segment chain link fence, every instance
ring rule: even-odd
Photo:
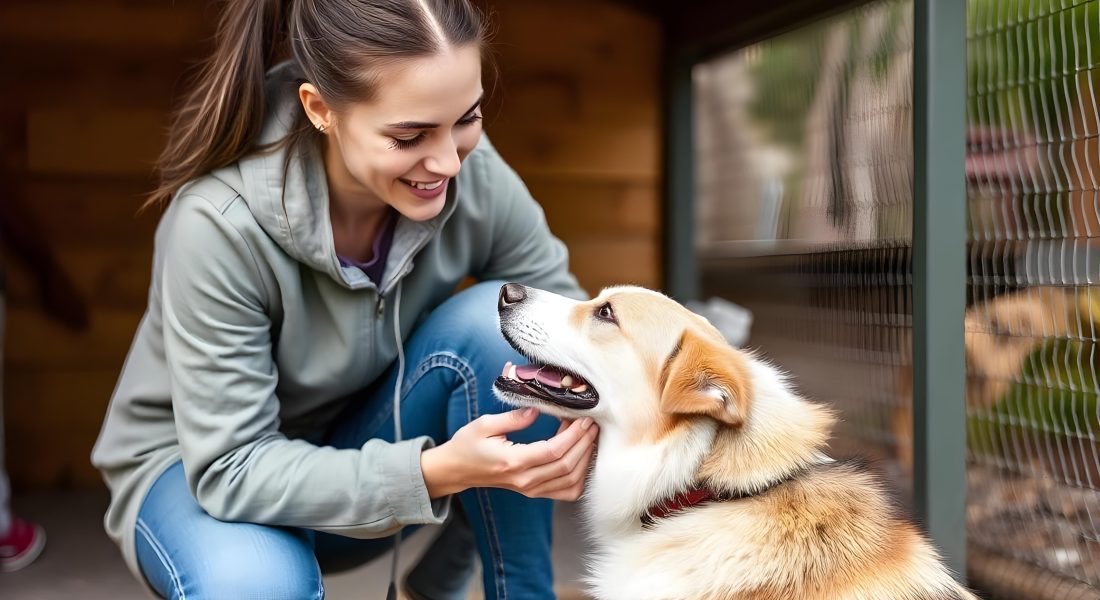
[[[968,0],[968,125],[967,136],[968,294],[965,321],[969,563],[972,584],[995,598],[1100,598],[1100,421],[1097,334],[1100,318],[1100,0]],[[804,394],[834,404],[843,416],[832,451],[873,457],[906,506],[912,495],[911,249],[912,245],[912,3],[904,0],[873,2],[701,63],[694,68],[696,247],[702,295],[726,298],[754,312],[750,344],[790,370]]]

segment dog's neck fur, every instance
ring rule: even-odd
[[[756,359],[749,359],[749,368],[754,380],[754,395],[745,424],[736,428],[721,426],[713,419],[701,417],[688,420],[660,440],[640,442],[607,429],[601,432],[598,454],[584,503],[586,517],[597,539],[613,539],[641,531],[639,516],[655,503],[703,484],[720,493],[750,495],[809,466],[831,460],[823,452],[834,418],[829,409],[808,402],[793,393],[783,376],[769,365]]]
[[[824,452],[835,418],[831,410],[821,405],[806,401],[791,390],[785,376],[766,363],[751,359],[750,370],[754,375],[754,397],[751,402],[749,416],[740,428],[723,428],[719,430],[710,453],[703,460],[697,474],[698,480],[716,491],[730,494],[753,493],[810,466],[830,461]]]

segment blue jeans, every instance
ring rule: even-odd
[[[150,585],[165,598],[304,599],[325,597],[321,573],[360,565],[393,547],[391,539],[359,540],[300,528],[220,521],[206,514],[189,492],[180,462],[162,474],[143,500],[135,534],[139,564]],[[402,428],[405,439],[426,434],[441,444],[478,415],[508,410],[492,395],[491,386],[506,361],[523,362],[500,335],[496,314],[498,283],[482,283],[455,295],[437,308],[405,342],[406,366],[402,396]],[[465,598],[467,580],[474,567],[474,546],[482,564],[486,598],[508,599],[553,598],[550,554],[552,502],[493,488],[476,488],[459,493],[456,514],[408,577],[407,586],[415,596],[442,600]],[[396,374],[396,364],[320,439],[323,444],[343,448],[358,448],[369,439],[394,437],[392,395]],[[529,428],[508,437],[516,442],[528,442],[553,436],[558,421],[543,415]],[[381,590],[388,582],[370,582]]]

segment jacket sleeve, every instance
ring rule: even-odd
[[[484,186],[491,191],[492,209],[488,213],[492,221],[492,245],[488,262],[479,278],[483,280],[499,280],[521,283],[577,299],[587,299],[588,295],[569,270],[569,255],[565,244],[551,233],[542,210],[518,175],[486,140],[483,144],[485,156],[481,164]]]
[[[310,528],[360,538],[387,536],[406,524],[439,524],[447,517],[449,499],[429,501],[420,466],[420,452],[432,443],[426,436],[394,444],[372,439],[358,449],[336,449],[287,438],[279,432],[278,372],[272,353],[271,325],[260,267],[243,236],[221,210],[199,196],[183,196],[175,200],[164,218],[173,220],[164,228],[162,286],[164,339],[178,439],[189,486],[201,506],[216,519]]]

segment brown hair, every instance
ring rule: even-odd
[[[264,79],[267,69],[287,55],[297,63],[306,80],[314,84],[327,104],[335,110],[374,98],[379,82],[374,69],[393,60],[421,57],[474,42],[483,48],[487,32],[480,12],[466,0],[226,0],[216,36],[214,53],[201,65],[194,83],[173,115],[166,146],[157,161],[158,185],[148,198],[145,206],[166,204],[183,184],[212,170],[229,165],[253,151],[294,145],[316,133],[302,110],[286,137],[263,149],[255,145],[265,119]]]

